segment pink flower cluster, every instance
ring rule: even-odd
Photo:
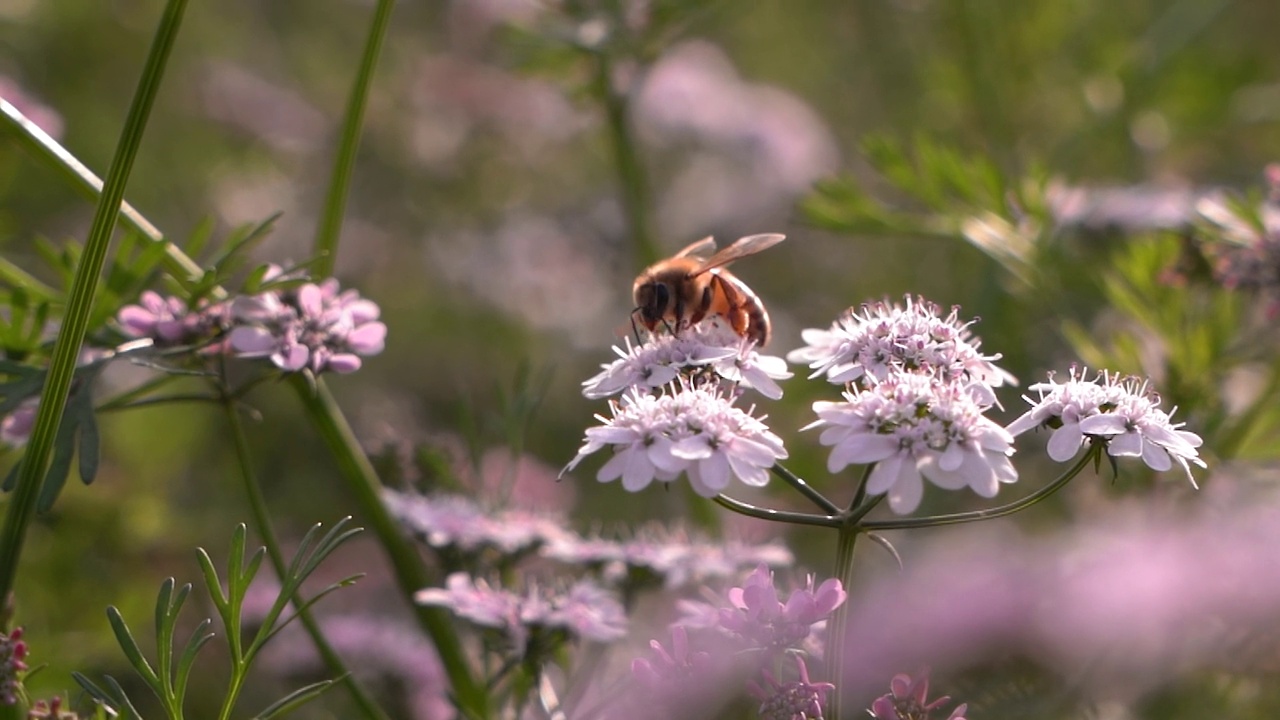
[[[839,579],[828,579],[816,587],[811,576],[804,587],[792,591],[784,603],[775,585],[773,573],[763,564],[748,576],[742,586],[729,589],[723,607],[699,602],[683,602],[684,617],[671,630],[671,650],[656,640],[650,642],[651,656],[632,660],[632,677],[676,717],[684,717],[676,706],[692,701],[699,687],[705,695],[710,684],[723,683],[724,663],[714,662],[706,647],[715,647],[714,657],[722,654],[742,660],[750,657],[754,674],[760,682],[748,682],[749,692],[760,701],[760,718],[792,720],[821,717],[825,694],[835,687],[829,683],[812,683],[802,655],[806,646],[816,650],[810,637],[848,597]],[[796,661],[796,679],[783,681],[772,673],[775,658],[790,653]],[[727,639],[733,644],[728,649],[712,644]],[[698,644],[690,639],[690,631],[697,632]]]
[[[497,629],[505,635],[520,654],[525,652],[533,634],[543,630],[565,630],[580,638],[599,642],[611,642],[626,636],[627,618],[623,606],[611,593],[587,580],[581,580],[566,589],[532,585],[520,593],[493,586],[464,572],[456,572],[447,577],[445,588],[426,588],[415,593],[415,601],[421,604],[444,607],[476,625]]]
[[[27,671],[27,666],[24,660],[27,654],[27,648],[26,643],[22,641],[23,628],[17,628],[6,635],[0,635],[0,704],[7,705],[13,705],[17,703],[21,691],[23,674]]]
[[[193,308],[183,299],[147,291],[140,296],[139,304],[122,307],[116,318],[122,332],[130,337],[152,339],[158,347],[198,346],[226,339],[219,347],[235,357],[268,359],[278,368],[290,373],[300,371],[349,373],[361,368],[363,358],[383,351],[387,328],[380,320],[380,307],[353,290],[342,291],[336,279],[330,278],[318,283],[306,283],[297,287],[271,291],[215,303],[202,301]],[[281,271],[274,267],[267,273],[266,280],[281,279]]]

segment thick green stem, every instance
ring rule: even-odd
[[[283,583],[288,574],[288,566],[272,525],[265,498],[254,471],[247,436],[233,397],[223,397],[223,405],[234,443],[239,471],[243,481],[258,533],[267,549],[267,553],[278,578]],[[330,673],[341,679],[365,717],[374,720],[389,720],[388,716],[368,694],[329,643],[307,605],[307,600],[299,593],[295,593],[292,604],[299,609],[298,617],[315,646],[317,651]]]
[[[7,602],[13,587],[26,531],[33,516],[53,445],[74,376],[77,357],[86,332],[93,301],[132,166],[185,10],[186,0],[169,0],[157,29],[91,224],[80,261],[77,266],[60,332],[55,342],[49,370],[35,422],[0,534],[0,604]]]
[[[297,395],[338,463],[341,475],[391,562],[397,581],[406,598],[411,598],[418,590],[437,584],[413,544],[383,505],[381,497],[381,482],[342,413],[321,379],[315,380],[314,385],[298,372],[291,376]],[[457,638],[451,617],[445,610],[416,604],[412,607],[418,622],[433,641],[451,682],[456,700],[467,717],[489,718],[485,689],[472,678],[467,659]]]
[[[360,142],[363,120],[372,79],[387,31],[395,0],[378,0],[365,45],[361,63],[351,90],[343,122],[340,139],[328,190],[319,221],[315,245],[316,263],[313,275],[324,278],[332,275],[356,157]]]
[[[836,685],[831,697],[826,716],[835,720],[841,718],[842,697],[847,687],[845,668],[848,618],[850,603],[846,602],[835,611],[828,626],[825,655],[829,680]],[[855,544],[861,529],[855,524],[845,524],[838,530],[836,558],[832,576],[838,578],[846,590],[851,586]]]

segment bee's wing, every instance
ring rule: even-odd
[[[716,242],[713,236],[708,236],[687,246],[672,256],[676,258],[688,256],[698,258],[705,258],[711,256],[714,252],[716,248]]]
[[[753,235],[741,238],[705,260],[693,274],[699,274],[713,268],[727,265],[743,257],[758,253],[780,242],[785,239],[785,235],[773,233]]]

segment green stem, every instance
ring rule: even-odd
[[[1093,444],[1081,457],[1077,462],[1046,486],[1023,498],[1000,507],[945,515],[878,521],[869,521],[861,523],[862,530],[868,532],[884,530],[929,527],[957,524],[992,519],[1012,514],[1032,506],[1045,499],[1063,487],[1092,461],[1098,458],[1103,450],[1104,444]]]
[[[616,89],[613,80],[613,63],[606,51],[596,53],[596,71],[593,88],[604,107],[609,138],[621,187],[622,203],[631,233],[638,267],[645,267],[655,262],[662,256],[655,242],[650,213],[651,199],[647,176],[637,150],[638,146],[631,124],[628,97]]]
[[[262,539],[275,572],[282,584],[288,575],[288,566],[273,528],[264,495],[253,468],[249,445],[242,421],[233,398],[224,395],[222,404],[230,428],[235,449],[239,472],[244,483],[258,534]],[[341,658],[328,642],[300,592],[295,592],[293,600],[300,620],[330,674],[340,678],[361,710],[364,717],[373,720],[389,720],[388,716],[368,694],[348,669]],[[229,704],[234,705],[234,697]]]
[[[1216,450],[1221,459],[1231,459],[1237,454],[1259,419],[1274,407],[1274,397],[1280,390],[1280,362],[1273,363],[1266,385],[1249,406],[1228,429],[1219,434]]]
[[[300,372],[290,376],[299,399],[338,463],[342,476],[388,556],[404,596],[410,598],[419,590],[436,584],[413,544],[383,505],[381,497],[381,482],[322,379],[316,379],[313,386]],[[413,608],[418,622],[432,640],[451,682],[456,700],[465,717],[489,718],[486,693],[470,673],[468,661],[457,638],[451,616],[444,610],[414,603]]]
[[[77,158],[5,100],[0,99],[0,128],[27,150],[63,175],[70,184],[83,192],[90,199],[99,200],[104,192],[104,182]],[[118,219],[123,225],[139,235],[153,242],[166,242],[165,268],[184,288],[189,288],[203,276],[203,270],[178,247],[166,241],[160,231],[128,203],[123,202],[123,194],[115,205],[119,208]]]
[[[775,522],[835,528],[841,527],[842,519],[837,516],[823,516],[779,510],[768,508],[763,508],[739,501],[723,494],[711,498],[714,502],[731,511],[747,516]]]
[[[316,262],[314,275],[322,278],[332,275],[356,156],[359,147],[365,111],[372,79],[388,28],[395,0],[378,0],[360,64],[347,104],[339,145],[325,201],[319,221],[315,246]]]
[[[779,463],[775,463],[770,470],[798,491],[829,515],[838,515],[842,509],[827,498],[801,478]]]
[[[828,715],[834,720],[841,718],[842,697],[847,689],[845,667],[849,602],[845,602],[835,612],[831,619],[828,629],[825,654],[827,662],[828,677],[835,686],[828,709]],[[839,528],[835,564],[833,570],[833,577],[838,578],[846,590],[851,587],[854,553],[857,537],[861,530],[855,522],[844,524]]]
[[[93,301],[121,204],[126,184],[186,6],[186,0],[169,0],[156,32],[92,221],[80,261],[77,266],[62,327],[55,342],[49,370],[35,422],[0,534],[0,603],[5,602],[12,591],[26,530],[34,514],[37,499],[75,371],[77,357],[86,332]]]

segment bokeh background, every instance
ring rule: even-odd
[[[1081,356],[1070,329],[1123,334],[1103,292],[1104,272],[1126,243],[1156,241],[1113,222],[1043,236],[1062,242],[1054,293],[1040,293],[955,232],[838,232],[799,209],[820,181],[838,177],[909,211],[913,201],[881,179],[861,148],[869,135],[934,142],[985,158],[1007,178],[1050,178],[1065,187],[1134,190],[1127,216],[1140,229],[1185,221],[1188,196],[1213,187],[1258,187],[1264,164],[1280,156],[1280,6],[1270,0],[1073,0],[1062,2],[812,0],[703,3],[659,43],[614,67],[651,189],[653,233],[665,252],[712,233],[724,241],[753,232],[787,232],[788,242],[735,268],[767,302],[776,323],[775,350],[798,347],[801,328],[826,326],[848,305],[913,292],[982,320],[974,329],[1024,384]],[[600,405],[578,393],[627,328],[630,282],[646,259],[632,242],[604,112],[584,68],[538,44],[545,4],[515,0],[399,3],[372,90],[336,274],[380,304],[390,331],[386,352],[331,384],[363,440],[393,481],[442,474],[481,492],[568,510],[580,529],[672,518],[759,538],[782,534],[668,491],[633,496],[594,481],[594,463],[556,483]],[[933,663],[943,689],[994,717],[1272,717],[1279,706],[1274,618],[1280,602],[1280,564],[1239,550],[1277,547],[1266,432],[1254,444],[1255,463],[1217,471],[1196,495],[1176,473],[1156,479],[1137,466],[1085,476],[1054,502],[988,528],[951,528],[893,537],[907,570],[868,550],[852,597],[903,626],[867,619],[868,646],[895,660],[858,666],[869,693],[897,672]],[[169,237],[180,240],[209,222],[216,236],[282,212],[256,259],[284,263],[309,256],[342,112],[372,8],[360,0],[225,0],[191,5],[126,196]],[[234,524],[249,519],[220,414],[206,407],[165,406],[103,418],[104,465],[93,486],[72,485],[30,538],[17,591],[41,695],[73,691],[68,670],[125,672],[102,611],[110,603],[143,624],[163,577],[196,580],[195,546],[222,557]],[[150,0],[0,0],[0,91],[101,174],[110,158],[161,4]],[[287,392],[268,385],[250,399],[262,416],[252,435],[271,504],[287,536],[353,512],[325,451]],[[93,207],[12,142],[0,142],[0,250],[7,259],[40,274],[34,239],[82,238]],[[350,648],[415,668],[423,649],[375,653],[367,645],[396,645],[387,624],[404,615],[372,541],[343,550],[329,572],[370,571],[363,585],[328,600],[331,613],[370,621],[347,628]],[[810,421],[809,402],[830,392],[795,379],[766,411],[791,450],[795,470],[838,499],[851,479],[826,477],[822,448],[797,429]],[[830,565],[831,539],[807,529],[785,533],[806,567]],[[1046,482],[1053,471],[1034,436],[1020,444],[1023,483]],[[1216,376],[1171,391],[1193,430]],[[973,497],[929,495],[928,511],[980,507]],[[1106,644],[1137,626],[1146,643]],[[309,717],[342,717],[337,697]],[[1003,397],[1008,420],[1023,406],[1015,391]],[[409,671],[388,680],[387,693],[404,693]],[[1116,370],[1153,373],[1160,360]],[[110,381],[128,384],[136,370],[121,368]],[[223,671],[211,660],[204,669],[213,684]],[[1223,598],[1194,595],[1217,582]],[[1195,596],[1188,609],[1160,603]],[[1076,644],[1088,626],[1098,642]],[[629,10],[643,24],[645,2]],[[795,503],[774,487],[773,502]],[[1174,220],[1155,220],[1166,203]]]

